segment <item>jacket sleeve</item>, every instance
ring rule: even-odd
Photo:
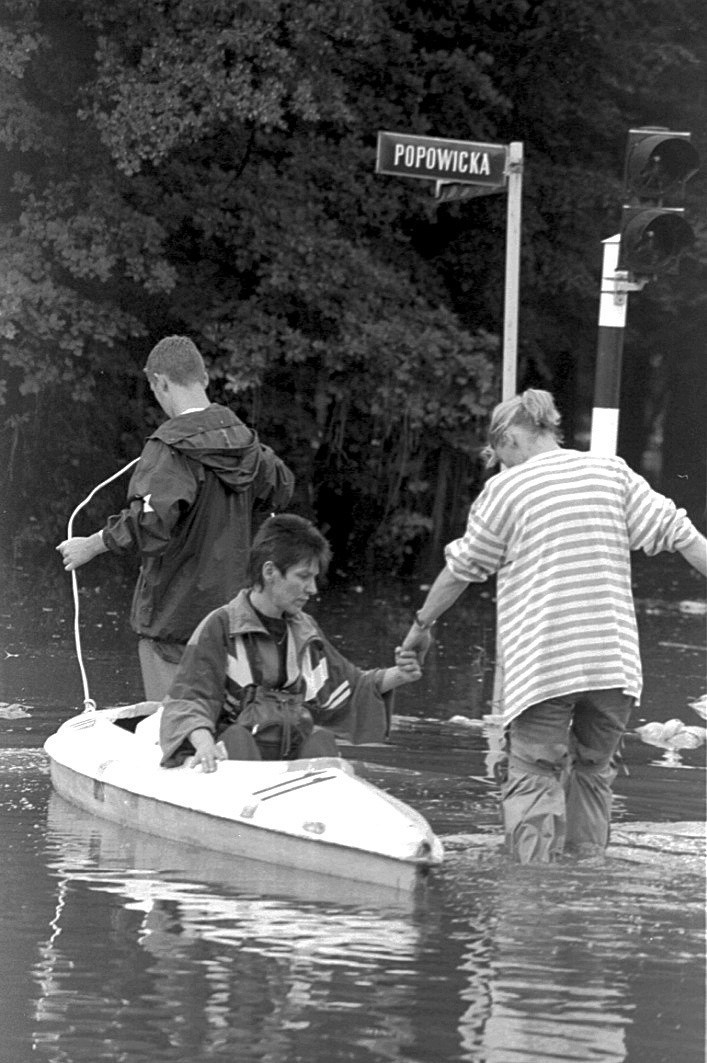
[[[197,728],[205,728],[215,735],[225,696],[225,682],[228,654],[228,616],[226,608],[219,608],[211,613],[199,624],[190,639],[164,705],[160,729],[160,742],[163,754],[161,764],[168,767],[177,766],[194,752],[188,736]]]
[[[260,443],[261,451],[261,459],[257,484],[255,490],[255,499],[273,509],[281,509],[288,504],[293,494],[295,481],[294,475],[288,467],[275,453],[270,447]]]
[[[104,544],[112,553],[121,554],[137,549],[142,555],[155,556],[162,554],[169,544],[173,530],[183,513],[193,505],[199,486],[199,472],[197,466],[158,439],[148,439],[129,484],[128,491],[128,506],[118,514],[110,516],[103,531]]]
[[[380,669],[362,670],[350,662],[320,634],[320,639],[310,646],[313,669],[312,681],[315,691],[307,702],[315,724],[326,727],[355,744],[385,741],[389,736],[393,702],[392,691],[382,695],[379,689]]]

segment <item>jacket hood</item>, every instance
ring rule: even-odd
[[[180,415],[164,422],[149,438],[159,440],[199,463],[216,474],[222,482],[237,492],[246,490],[254,480],[259,470],[262,459],[262,450],[256,432],[249,428],[230,410],[217,404],[212,404],[205,409]]]

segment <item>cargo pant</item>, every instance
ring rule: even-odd
[[[611,786],[616,774],[614,758],[635,701],[616,688],[559,696],[532,706],[511,722],[508,731],[508,777],[502,791],[503,811],[507,850],[520,863],[552,862],[565,853],[582,856],[602,855],[608,843],[612,796]]]
[[[138,652],[145,696],[146,700],[163,701],[167,695],[178,670],[181,656],[186,646],[174,643],[165,644],[153,639],[142,637],[138,641]]]

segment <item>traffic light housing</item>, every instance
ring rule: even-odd
[[[685,184],[699,169],[699,156],[690,142],[690,133],[654,128],[629,130],[624,169],[624,191],[618,268],[640,277],[653,277],[668,271],[694,242],[694,233],[685,218],[683,205]]]
[[[623,208],[619,262],[619,269],[628,270],[637,276],[650,277],[666,272],[677,262],[683,252],[694,243],[694,232],[680,211],[668,208],[625,207]]]

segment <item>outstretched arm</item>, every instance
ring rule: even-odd
[[[431,640],[430,629],[436,621],[458,598],[468,586],[468,581],[460,579],[453,574],[447,566],[440,571],[428,593],[424,603],[417,613],[415,619],[402,643],[401,650],[420,650],[426,654]]]

